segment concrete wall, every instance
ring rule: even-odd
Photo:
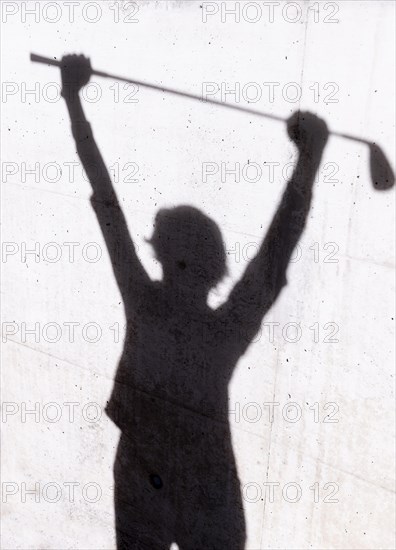
[[[90,188],[78,163],[65,105],[59,94],[59,70],[29,62],[29,51],[57,58],[72,52],[88,54],[95,68],[200,94],[205,83],[240,88],[239,105],[287,117],[298,108],[318,113],[332,129],[377,141],[391,158],[394,150],[394,84],[393,3],[388,1],[264,3],[239,2],[162,1],[134,3],[76,2],[74,22],[65,2],[3,2],[3,177],[3,261],[2,468],[3,548],[104,549],[115,548],[112,468],[119,432],[103,412],[122,348],[124,319],[121,300],[98,224],[89,202]],[[370,182],[368,151],[363,145],[331,137],[326,149],[306,230],[288,271],[288,284],[265,320],[261,332],[238,364],[229,388],[232,436],[243,492],[249,549],[394,549],[393,531],[393,342],[393,192],[375,192]],[[144,89],[136,93],[119,82],[94,78],[83,103],[106,162],[117,175],[116,188],[142,262],[153,278],[161,278],[161,270],[144,238],[150,237],[155,213],[163,206],[187,203],[202,209],[220,225],[228,252],[229,275],[209,297],[213,307],[224,301],[266,232],[296,152],[281,124],[258,117]],[[226,170],[240,163],[239,179]],[[226,11],[237,5],[239,21]],[[217,173],[203,178],[206,165]],[[269,419],[269,404],[275,402],[273,420]],[[273,499],[267,485],[275,482]],[[36,164],[37,176],[26,172]]]

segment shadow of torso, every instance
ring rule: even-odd
[[[160,283],[154,283],[141,292],[139,303],[134,304],[134,312],[128,320],[124,347],[107,413],[122,431],[115,464],[115,484],[116,516],[118,537],[125,537],[124,547],[118,540],[118,548],[133,548],[132,544],[139,540],[140,546],[169,548],[170,543],[177,542],[180,548],[242,549],[245,533],[241,494],[232,447],[228,418],[228,385],[233,369],[244,348],[233,323],[228,323],[216,311],[206,306],[201,308],[164,290]]]

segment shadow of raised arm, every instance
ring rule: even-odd
[[[249,264],[240,280],[233,289],[227,301],[218,311],[220,316],[228,326],[240,325],[246,338],[245,342],[246,348],[259,329],[264,316],[276,300],[282,288],[286,283],[286,271],[293,251],[303,232],[311,203],[313,185],[316,172],[319,166],[328,134],[325,123],[310,113],[296,112],[288,123],[288,133],[299,149],[299,157],[297,165],[283,195],[282,199],[263,242],[256,256]]]
[[[91,202],[99,223],[110,257],[113,269],[126,309],[139,297],[142,285],[147,284],[150,280],[141,263],[136,253],[135,247],[129,233],[126,220],[121,208],[112,184],[111,179],[93,135],[90,124],[86,119],[78,92],[82,86],[88,82],[90,74],[90,61],[82,56],[67,56],[62,59],[62,94],[65,99],[70,116],[73,136],[76,144],[77,152],[89,179],[93,190]]]

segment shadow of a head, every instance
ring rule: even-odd
[[[223,278],[226,273],[226,254],[220,231],[216,223],[196,208],[184,205],[169,209],[162,209],[156,214],[153,236],[147,241],[153,246],[157,259],[161,262],[163,270],[163,283],[181,287],[196,294],[204,295]]]

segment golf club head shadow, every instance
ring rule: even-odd
[[[391,189],[394,185],[395,181],[395,177],[392,169],[381,148],[377,144],[373,143],[369,144],[370,154],[370,171],[373,188],[379,191],[383,191]]]

